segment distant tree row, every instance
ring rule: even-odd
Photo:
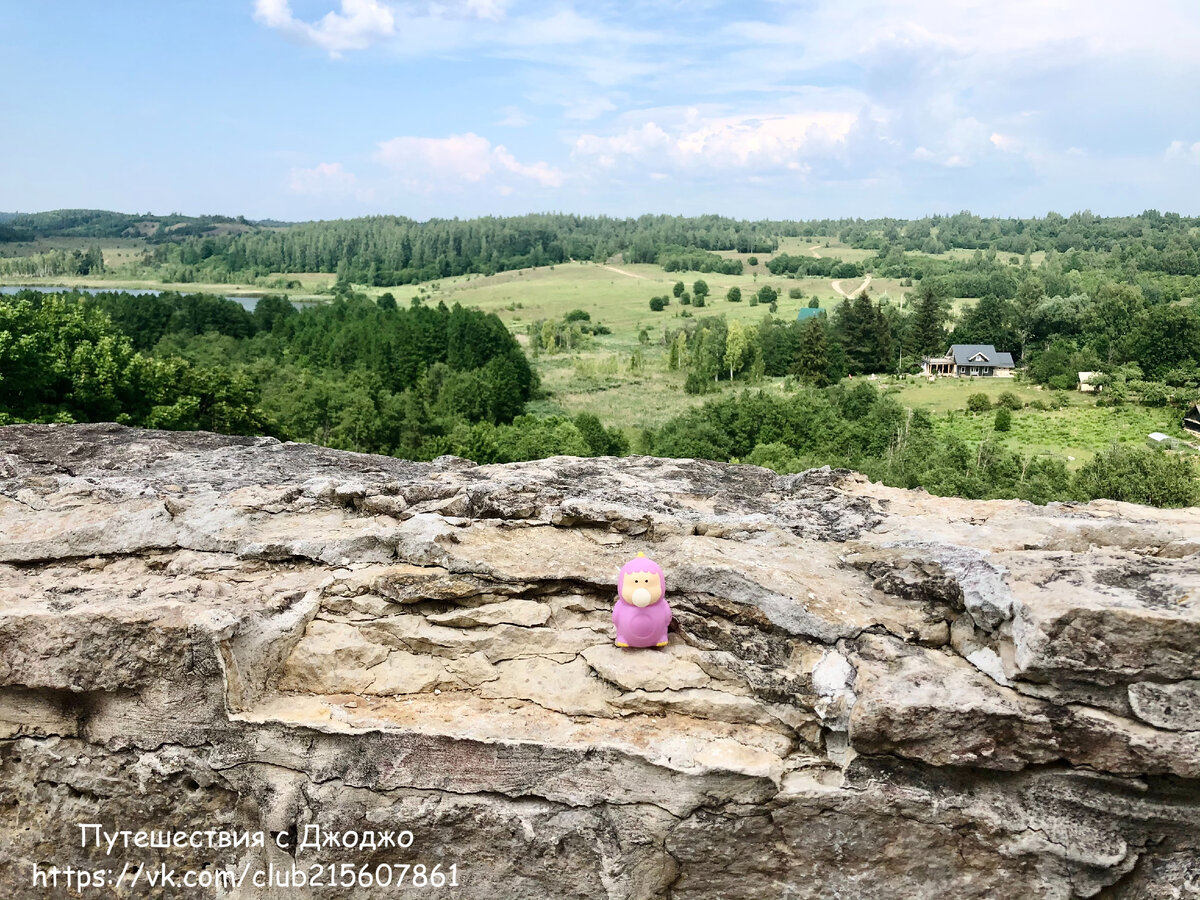
[[[41,278],[45,277],[98,275],[105,272],[105,265],[101,249],[97,246],[90,246],[86,250],[74,249],[57,249],[31,255],[0,259],[0,275],[9,276]]]
[[[741,261],[727,260],[705,251],[728,250],[747,245],[774,249],[775,240],[756,225],[716,216],[691,218],[652,216],[628,219],[547,214],[508,218],[415,221],[393,216],[301,224],[285,229],[261,229],[237,234],[190,239],[158,245],[147,258],[148,265],[191,267],[197,277],[227,279],[240,272],[255,276],[272,272],[337,272],[339,281],[380,285],[405,284],[470,273],[491,274],[500,271],[562,263],[572,259],[602,262],[621,252],[627,262],[658,262],[663,254],[681,253],[680,266],[717,264],[715,271],[741,272]]]

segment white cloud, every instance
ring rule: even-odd
[[[505,0],[466,0],[465,9],[468,15],[481,19],[497,21],[505,17],[508,4]]]
[[[498,22],[505,17],[508,0],[432,0],[424,5],[408,7],[403,29],[397,29],[397,14],[392,5],[382,0],[340,0],[340,12],[331,11],[312,23],[295,18],[289,0],[255,0],[254,18],[261,23],[328,51],[333,57],[339,57],[343,52],[364,49],[374,44],[400,38],[403,32],[418,31],[412,26],[424,21],[438,20],[448,23],[453,30],[455,20],[465,19]]]
[[[1194,0],[1142,0],[1133,16],[1127,3],[1116,0],[1097,0],[1082,10],[1077,0],[1008,0],[1003,4],[987,0],[859,0],[851,3],[824,0],[777,21],[745,21],[729,25],[729,32],[761,45],[769,43],[803,47],[802,64],[812,66],[836,60],[877,58],[882,64],[914,49],[929,53],[930,65],[946,57],[1007,59],[1052,47],[1062,51],[1070,58],[1141,54],[1192,59],[1200,31]]]
[[[1192,163],[1200,164],[1200,141],[1189,144],[1181,140],[1173,140],[1167,149],[1165,155],[1168,160],[1180,160]]]
[[[1024,147],[1023,142],[1012,135],[993,132],[989,138],[989,142],[1000,151],[1008,153],[1020,153]]]
[[[375,154],[376,160],[399,174],[402,180],[412,187],[427,189],[444,186],[446,182],[461,183],[478,183],[491,176],[509,173],[549,187],[557,187],[563,183],[563,173],[544,162],[522,164],[502,145],[493,146],[487,139],[473,133],[467,133],[444,138],[398,137],[380,143]]]
[[[341,163],[322,163],[310,169],[300,168],[291,168],[289,180],[289,190],[294,194],[319,196],[340,196],[350,193],[356,187],[357,179],[355,175],[344,170]]]
[[[548,165],[544,162],[538,162],[531,164],[521,164],[500,144],[493,149],[493,155],[498,163],[503,169],[526,178],[533,179],[544,186],[556,187],[561,185],[564,177],[561,171]]]
[[[655,119],[605,135],[586,133],[574,139],[573,156],[591,158],[601,165],[613,166],[623,159],[654,164],[671,163],[676,170],[808,171],[810,158],[833,156],[843,151],[848,137],[860,118],[860,109],[811,109],[784,113],[723,115],[705,114],[693,109],[660,112]]]
[[[294,18],[288,0],[255,0],[255,19],[269,27],[275,28],[328,51],[332,56],[338,56],[344,51],[364,49],[372,44],[395,34],[395,18],[390,8],[376,0],[341,0],[341,13],[330,11],[313,25]]]

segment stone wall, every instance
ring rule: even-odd
[[[564,458],[483,468],[451,457],[426,465],[262,439],[91,426],[0,427],[0,896],[74,896],[31,883],[37,866],[240,874],[326,866],[457,865],[458,886],[412,890],[418,896],[501,898],[1139,898],[1200,897],[1200,510],[1163,511],[1109,502],[1053,506],[947,499],[873,485],[854,473],[820,470],[783,478],[763,469],[689,460]],[[610,614],[618,567],[641,550],[663,565],[675,618],[666,650],[626,651],[612,646]],[[82,847],[80,827],[263,832],[264,847]],[[412,831],[413,847],[296,849],[314,824],[329,833]],[[190,891],[186,897],[394,897],[397,887],[271,889],[242,887]],[[99,887],[84,896],[182,896],[142,882],[136,889]]]

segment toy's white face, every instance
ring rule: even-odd
[[[622,599],[631,604],[640,607],[646,607],[658,601],[662,596],[662,589],[661,580],[656,573],[646,572],[634,572],[626,575],[623,579],[623,592]]]

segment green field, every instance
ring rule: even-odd
[[[620,426],[635,443],[640,432],[711,399],[747,389],[784,392],[784,379],[765,379],[757,383],[721,381],[719,393],[699,396],[684,392],[685,372],[668,370],[664,333],[685,323],[684,312],[696,317],[719,314],[751,324],[770,314],[765,306],[750,306],[749,296],[767,283],[779,292],[777,317],[789,321],[815,295],[827,311],[841,301],[828,279],[773,277],[763,264],[771,254],[758,254],[759,265],[748,267],[749,254],[723,252],[748,264],[743,275],[664,272],[658,265],[578,262],[505,272],[490,276],[466,275],[423,284],[388,287],[353,286],[375,298],[389,291],[402,306],[415,296],[427,302],[458,303],[496,313],[534,358],[547,397],[531,402],[530,411],[536,414],[593,413],[607,424]],[[1051,392],[1015,379],[880,379],[872,381],[910,407],[923,407],[939,415],[938,428],[975,443],[989,435],[1022,452],[1062,455],[1073,468],[1116,441],[1143,442],[1151,430],[1183,437],[1174,412],[1166,408],[1097,407],[1093,396],[1068,392],[1066,408],[1054,410],[1021,409],[1014,414],[1010,433],[993,434],[993,414],[966,413],[967,396],[981,391],[993,399],[1008,389],[1026,403],[1050,400]],[[230,295],[282,290],[294,299],[327,298],[336,276],[328,273],[273,275],[253,285],[164,283],[110,272],[107,276],[46,279],[43,283],[79,287],[164,289]],[[534,355],[526,329],[541,319],[559,319],[580,308],[613,333],[594,337],[586,348],[572,352]],[[817,243],[817,254],[856,261],[872,254],[824,238],[783,238],[779,252],[806,253]],[[662,313],[649,310],[650,297],[671,294],[675,282],[683,281],[689,293],[698,278],[710,285],[707,307],[683,306],[675,298]],[[145,245],[129,239],[101,242],[109,266],[129,264]],[[902,305],[905,291],[897,279],[871,279],[869,294]],[[272,288],[260,284],[278,278],[301,281],[301,289]],[[732,285],[742,289],[743,302],[730,304],[724,296]],[[861,282],[846,278],[842,289],[852,291]],[[38,251],[69,243],[45,241]],[[6,283],[27,283],[38,279],[9,278]],[[789,298],[788,290],[800,287],[801,298]],[[955,300],[956,311],[973,300]]]
[[[721,314],[751,324],[770,314],[764,306],[750,307],[747,296],[764,283],[780,290],[778,318],[792,319],[814,293],[826,309],[838,302],[826,279],[788,279],[750,273],[737,276],[664,272],[658,265],[573,263],[487,276],[471,275],[414,286],[363,289],[375,296],[390,290],[401,303],[411,296],[472,306],[496,313],[528,350],[528,324],[544,318],[561,318],[571,309],[583,309],[614,333],[593,338],[591,346],[577,352],[537,355],[535,362],[548,398],[532,402],[530,411],[536,414],[594,413],[606,424],[621,426],[634,441],[641,429],[656,427],[677,414],[717,397],[747,389],[783,392],[785,379],[765,379],[758,383],[721,381],[719,393],[700,396],[684,393],[685,372],[668,370],[664,331],[684,324],[679,314],[686,309],[696,316]],[[1151,430],[1182,436],[1173,410],[1132,405],[1116,408],[1097,407],[1093,396],[1067,391],[1065,409],[1041,411],[1027,407],[1013,414],[1013,430],[995,438],[1025,453],[1050,453],[1064,457],[1072,469],[1115,441],[1143,442]],[[926,408],[939,415],[939,427],[974,443],[992,434],[994,415],[966,413],[967,396],[981,391],[993,399],[1010,390],[1026,403],[1050,401],[1053,392],[1015,379],[895,379],[880,377],[871,382],[895,395],[905,406]],[[683,280],[689,291],[697,278],[703,278],[712,290],[708,305],[700,310],[673,302],[661,313],[649,311],[649,297],[670,293],[675,281]],[[896,280],[872,280],[871,292],[877,299],[885,290],[897,303],[903,291]],[[732,285],[740,286],[746,299],[739,303],[728,303],[723,296]],[[799,285],[805,297],[791,300],[786,290]],[[637,334],[645,328],[648,340],[641,344]]]
[[[1159,431],[1178,437],[1186,437],[1179,427],[1179,416],[1168,409],[1126,405],[1118,407],[1098,407],[1089,400],[1058,410],[1041,411],[1026,408],[1013,413],[1011,431],[1003,434],[993,432],[994,413],[952,413],[939,421],[939,428],[944,435],[952,433],[972,443],[992,436],[1009,449],[1028,455],[1053,455],[1066,457],[1068,468],[1075,468],[1115,443],[1131,442],[1145,445],[1148,433]]]

